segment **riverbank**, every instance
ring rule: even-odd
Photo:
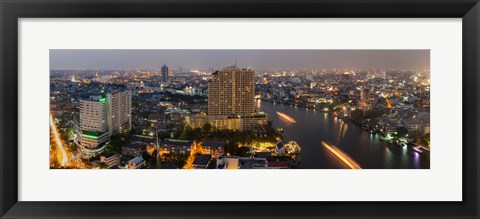
[[[296,141],[302,148],[302,159],[301,168],[306,169],[333,169],[348,168],[336,158],[323,148],[320,142],[324,141],[332,143],[354,159],[365,169],[426,169],[430,168],[429,155],[418,156],[409,150],[405,150],[401,147],[394,146],[380,140],[378,135],[371,134],[363,129],[357,124],[341,119],[335,118],[332,113],[326,113],[319,110],[314,110],[281,104],[275,104],[265,101],[257,101],[257,108],[268,113],[269,119],[273,121],[273,126],[277,128],[283,129],[285,141]],[[277,111],[284,113],[295,119],[296,123],[292,123],[277,115]]]

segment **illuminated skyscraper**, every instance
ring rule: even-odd
[[[168,80],[168,75],[169,71],[167,66],[165,63],[161,68],[162,83],[163,82],[167,82]]]
[[[84,157],[89,157],[94,156],[102,151],[106,146],[112,134],[123,133],[130,131],[131,127],[131,95],[130,91],[116,91],[108,94],[94,95],[89,97],[88,99],[80,101],[80,117],[77,129],[77,141],[83,153]]]
[[[115,91],[107,94],[107,102],[109,117],[108,121],[110,134],[124,133],[130,131],[131,127],[131,95],[130,91]]]
[[[186,118],[187,123],[194,128],[201,127],[206,123],[210,123],[214,128],[219,129],[250,130],[257,126],[267,124],[267,115],[262,112],[255,112],[255,83],[254,81],[255,71],[248,68],[239,69],[234,65],[213,73],[212,78],[208,84],[208,115],[191,116]]]
[[[360,95],[359,108],[363,110],[369,110],[370,108],[369,103],[369,99],[368,95],[369,90],[367,89],[361,89],[360,91]]]
[[[209,89],[208,98],[208,115],[227,115],[244,116],[249,114],[255,112],[254,97],[255,90],[254,79],[255,71],[250,69],[240,69],[235,66],[231,66],[223,69],[212,74],[212,78],[208,84]]]
[[[108,108],[105,95],[96,95],[94,96],[90,96],[90,98],[85,100],[80,100],[80,117],[77,132],[77,137],[78,143],[85,157],[90,157],[101,152],[106,145],[110,137],[108,121]]]
[[[351,74],[348,72],[346,72],[342,74],[341,77],[341,81],[345,83],[350,83],[352,80]]]

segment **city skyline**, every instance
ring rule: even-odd
[[[50,69],[84,69],[93,70],[122,69],[160,69],[166,63],[170,69],[187,68],[191,67],[207,69],[212,68],[219,69],[235,63],[244,66],[249,66],[255,69],[273,69],[277,68],[292,69],[309,69],[313,68],[334,69],[364,69],[373,68],[396,69],[429,69],[430,63],[430,50],[424,50],[77,50],[56,50],[50,50]]]
[[[430,69],[389,69],[392,63],[411,66],[429,58],[429,51],[385,51],[251,50],[247,51],[203,50],[169,50],[165,56],[173,60],[160,59],[158,55],[167,51],[120,51],[118,55],[108,55],[112,50],[94,52],[102,57],[90,56],[84,59],[78,50],[62,57],[66,60],[75,57],[79,64],[96,58],[104,70],[50,70],[50,168],[99,169],[344,169],[430,169]],[[148,52],[152,52],[146,61],[154,60],[157,65],[153,68],[143,65],[138,69],[113,69],[106,67],[110,62],[128,65],[146,57]],[[246,58],[269,65],[275,65],[278,69],[261,69],[245,62]],[[188,66],[176,66],[174,58],[187,63],[206,62],[205,69]],[[342,63],[355,64],[376,63],[374,68],[342,68]],[[321,62],[333,65],[323,68],[309,68],[309,64]],[[280,68],[293,63],[299,64],[297,69]],[[58,52],[53,51],[52,62],[59,62]],[[135,56],[128,61],[119,61],[129,56]],[[214,67],[212,60],[221,64]],[[322,52],[328,58],[322,59]]]

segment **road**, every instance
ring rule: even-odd
[[[59,135],[57,128],[55,124],[54,119],[52,114],[50,114],[50,125],[53,135],[54,138],[53,139],[60,150],[62,155],[62,158],[61,165],[65,167],[68,161],[68,156],[63,144]]]
[[[197,143],[196,143],[194,147],[193,147],[189,157],[186,164],[184,165],[183,169],[192,169],[193,167],[193,163],[195,159],[197,153],[198,154],[202,154],[202,149],[201,144]]]

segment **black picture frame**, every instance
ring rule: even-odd
[[[262,0],[255,1],[251,0],[145,0],[141,1],[129,0],[108,1],[80,0],[0,0],[1,25],[0,94],[0,146],[1,166],[0,177],[1,183],[0,212],[1,218],[88,218],[151,218],[155,217],[164,218],[196,217],[211,218],[225,217],[252,218],[299,218],[303,217],[318,218],[355,218],[359,217],[432,218],[442,217],[455,218],[479,218],[479,176],[480,170],[478,142],[479,71],[480,35],[480,5],[477,0]],[[463,50],[462,81],[463,141],[463,201],[459,202],[28,202],[18,201],[18,73],[18,18],[76,18],[78,17],[98,18],[171,17],[201,17],[222,18],[231,17],[280,18],[308,17],[389,18],[462,18]]]

